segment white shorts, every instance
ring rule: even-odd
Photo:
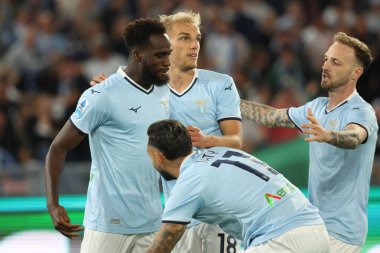
[[[331,253],[339,253],[343,252],[348,253],[358,253],[360,252],[362,247],[358,245],[356,245],[348,244],[337,239],[331,236],[329,236],[330,252]]]
[[[214,253],[237,252],[240,246],[235,239],[224,232],[220,229],[218,225],[202,223],[195,226],[188,228],[185,232],[182,238],[178,241],[176,245],[172,251],[172,253]]]
[[[264,243],[256,246],[253,246],[246,250],[246,253],[292,253],[296,252],[303,253],[329,253],[329,241],[327,231],[324,225],[315,225],[311,226],[304,226],[293,229],[285,233],[278,237],[271,239]]]
[[[134,234],[130,235],[124,234],[117,234],[101,232],[92,230],[88,228],[85,228],[83,240],[81,246],[81,253],[140,253],[145,253],[153,241],[156,233]]]

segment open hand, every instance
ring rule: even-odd
[[[331,138],[330,131],[327,130],[320,125],[315,117],[312,112],[310,108],[307,109],[307,114],[308,114],[307,118],[310,122],[311,123],[302,124],[301,126],[303,133],[308,134],[311,136],[305,138],[304,140],[308,142],[314,141],[323,142],[328,142]]]

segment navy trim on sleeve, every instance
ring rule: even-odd
[[[299,128],[297,124],[295,124],[295,123],[291,118],[289,112],[290,108],[287,109],[287,114],[289,119],[296,127],[300,132],[303,132],[301,128],[300,127]]]
[[[177,224],[181,224],[185,225],[190,224],[190,220],[189,222],[178,221],[164,220],[163,219],[162,223],[170,223]]]
[[[73,125],[74,128],[78,130],[79,133],[83,135],[87,135],[88,134],[84,132],[77,127],[71,119],[72,118],[69,118],[69,122]]]
[[[218,120],[218,123],[222,122],[220,121],[231,120],[235,120],[242,121],[242,119],[237,117],[226,117],[228,118],[223,118]]]
[[[368,129],[364,126],[359,123],[355,122],[351,122],[346,125],[347,126],[350,124],[354,124],[358,125],[363,128],[364,128],[367,133],[367,136],[364,141],[360,144],[365,144],[367,142],[369,135]]]

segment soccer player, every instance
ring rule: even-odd
[[[167,16],[163,15],[159,18],[165,26],[172,45],[173,50],[170,56],[171,65],[169,70],[170,106],[170,118],[179,120],[187,126],[191,136],[194,147],[199,148],[218,146],[223,146],[241,149],[242,143],[240,105],[240,99],[232,77],[208,70],[197,69],[197,63],[201,39],[200,26],[201,22],[199,13],[184,11]],[[227,239],[234,240],[223,232],[217,225],[212,225],[193,220],[183,239],[177,245],[172,253],[215,253],[226,252],[220,247],[227,244]],[[163,180],[163,187],[165,199],[170,195],[170,191],[176,180]],[[92,85],[105,79],[104,75],[95,76]]]
[[[268,106],[242,100],[241,105],[242,115],[256,123],[271,127],[285,127],[298,128],[304,133],[310,135],[304,139],[310,143],[309,188],[309,198],[312,204],[318,207],[329,233],[331,252],[359,252],[366,239],[367,231],[367,208],[371,174],[377,137],[378,126],[374,110],[356,91],[357,81],[371,63],[372,59],[371,53],[367,45],[355,38],[348,36],[344,33],[339,32],[334,35],[333,43],[324,55],[324,63],[322,67],[322,77],[321,84],[322,88],[328,91],[328,97],[321,97],[313,100],[298,108],[276,109]]]
[[[200,29],[200,14],[188,11],[180,12],[167,16],[163,15],[159,18],[165,26],[172,45],[173,51],[170,57],[171,65],[169,70],[170,106],[170,118],[178,120],[187,126],[192,139],[193,147],[200,148],[223,146],[241,149],[242,145],[240,105],[240,99],[233,80],[230,76],[207,70],[197,69],[197,63],[200,47],[201,34]],[[235,241],[225,233],[216,225],[212,225],[193,220],[186,232],[184,239],[179,242],[173,253],[213,253],[230,252],[220,248],[227,244],[227,239]],[[165,199],[170,196],[170,192],[176,181],[164,179],[162,183]]]
[[[187,130],[179,121],[171,120],[164,120],[153,123],[147,131],[149,137],[147,149],[149,155],[156,170],[166,179],[178,178],[166,204],[161,227],[152,245],[147,252],[157,253],[170,252],[186,230],[186,226],[193,217],[204,222],[212,224],[219,224],[221,228],[238,239],[242,240],[247,253],[261,252],[270,253],[292,252],[317,253],[329,252],[328,237],[326,229],[321,218],[318,213],[318,209],[314,207],[300,191],[283,176],[263,162],[245,152],[236,149],[221,147],[206,149],[192,150],[191,138]],[[226,252],[237,252],[229,248]],[[229,244],[227,248],[234,246]]]
[[[95,87],[90,88],[83,93],[75,111],[53,141],[46,158],[46,176],[47,206],[55,227],[61,233],[70,238],[79,237],[79,232],[84,229],[79,225],[71,223],[64,207],[59,204],[59,176],[63,169],[65,157],[68,151],[78,144],[88,134],[92,160],[84,222],[85,230],[81,249],[82,253],[130,252],[135,253],[145,252],[154,237],[154,233],[159,229],[162,212],[159,188],[159,175],[153,168],[146,151],[147,136],[145,131],[152,122],[169,117],[168,104],[169,91],[167,86],[171,47],[165,28],[159,20],[147,18],[129,22],[122,34],[129,52],[128,67],[119,69],[105,81]]]

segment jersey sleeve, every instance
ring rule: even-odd
[[[312,101],[310,102],[309,102],[304,105],[297,107],[290,107],[288,110],[288,115],[290,120],[295,124],[298,129],[302,131],[301,129],[301,125],[309,122],[307,119],[307,108],[311,108],[313,112],[313,101]]]
[[[371,135],[373,132],[378,130],[377,120],[375,114],[374,110],[369,106],[365,106],[361,107],[355,107],[350,110],[347,114],[347,120],[346,125],[351,124],[357,124],[363,127],[367,132],[367,136]]]
[[[105,93],[93,92],[92,87],[83,93],[78,101],[75,111],[71,115],[70,119],[77,128],[84,133],[88,134],[106,120],[108,99]]]
[[[232,119],[241,120],[240,103],[240,98],[235,84],[232,77],[225,75],[224,81],[221,84],[217,85],[218,89],[217,94],[216,103],[217,121]]]
[[[191,220],[199,209],[203,206],[203,199],[201,195],[201,191],[199,180],[192,178],[188,178],[184,180],[181,178],[178,179],[166,204],[162,218],[162,223],[168,223],[189,224]]]

